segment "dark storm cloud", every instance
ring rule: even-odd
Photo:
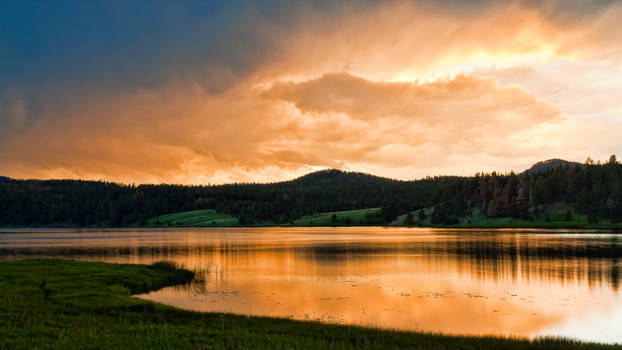
[[[53,108],[110,92],[128,91],[154,87],[174,79],[190,79],[200,84],[210,93],[220,93],[254,70],[261,63],[279,54],[274,38],[297,24],[303,17],[319,13],[330,13],[350,5],[331,2],[229,1],[87,1],[62,0],[58,1],[0,1],[0,99],[2,103],[0,119],[5,125],[5,130],[17,125],[24,127],[40,116],[43,106]]]
[[[2,54],[2,87],[15,86],[36,90],[50,86],[96,85],[100,88],[105,87],[149,86],[166,80],[172,75],[198,74],[209,88],[216,90],[224,88],[237,76],[252,70],[260,62],[277,53],[272,41],[274,35],[296,25],[303,17],[319,12],[330,13],[348,5],[336,5],[332,2],[170,1],[81,1],[62,0],[58,1],[3,1],[0,5],[0,47]],[[220,83],[212,85],[207,76],[201,75],[201,68],[206,65],[223,68],[232,79],[215,79]]]
[[[258,48],[269,46],[265,39],[253,32],[236,18],[238,14],[217,2],[181,2],[159,1],[137,2],[105,1],[59,1],[34,3],[22,2],[5,2],[2,13],[3,33],[2,50],[6,58],[3,64],[4,85],[8,84],[35,89],[34,84],[42,88],[52,85],[96,85],[100,87],[111,87],[139,85],[152,85],[167,79],[172,74],[185,74],[192,71],[196,64],[208,63],[226,65],[232,72],[241,72],[249,65],[249,61],[259,60],[266,51]]]
[[[163,1],[59,1],[3,1],[0,5],[0,93],[7,94],[9,89],[17,90],[28,99],[59,93],[59,89],[76,90],[81,93],[111,89],[127,89],[157,85],[175,76],[192,77],[212,92],[221,92],[242,76],[251,72],[261,63],[279,55],[279,49],[274,40],[310,17],[335,16],[348,12],[362,11],[381,3],[376,1],[357,1],[343,2],[321,1],[310,2],[300,1]],[[538,7],[551,16],[588,16],[609,5],[613,1],[541,1],[523,0],[530,6]],[[464,1],[453,0],[442,4],[450,11],[464,11],[467,16],[497,2],[481,0]],[[437,6],[438,2],[420,2],[423,6]]]

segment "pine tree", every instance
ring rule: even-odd
[[[415,224],[414,219],[412,213],[409,212],[406,217],[404,221],[404,225],[411,226],[413,226]]]

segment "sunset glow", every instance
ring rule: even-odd
[[[23,11],[9,2],[0,12],[0,112],[0,175],[18,178],[69,178],[102,179],[127,183],[160,182],[198,184],[234,182],[265,182],[289,179],[320,168],[338,168],[409,180],[430,175],[471,175],[480,171],[521,171],[542,159],[561,158],[583,162],[587,156],[602,160],[621,150],[622,118],[622,25],[622,3],[615,1],[553,1],[453,1],[442,3],[427,1],[401,1],[318,3],[199,4],[151,2],[120,10],[105,4],[72,8],[53,3]]]

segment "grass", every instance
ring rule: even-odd
[[[431,223],[430,219],[434,211],[432,207],[423,209],[427,218],[418,223],[417,226],[432,227],[475,228],[596,228],[622,228],[622,223],[613,223],[608,220],[600,220],[597,222],[589,222],[586,215],[580,214],[571,206],[563,202],[559,202],[546,206],[543,205],[539,206],[540,214],[538,218],[533,220],[527,220],[508,217],[488,217],[478,209],[474,210],[469,217],[459,218],[459,223],[451,225],[436,225]],[[395,225],[403,225],[406,215],[402,215],[391,224]],[[412,212],[413,216],[417,222],[419,210]],[[569,221],[566,216],[568,211],[571,217]]]
[[[336,225],[340,226],[359,225],[365,225],[367,222],[366,214],[373,214],[379,212],[380,208],[369,208],[365,209],[361,209],[342,211],[317,213],[312,215],[304,216],[292,222],[294,226],[327,226]],[[334,213],[337,217],[337,223],[332,222],[332,216]]]
[[[270,222],[262,222],[249,225],[241,225],[236,217],[210,210],[203,210],[189,211],[162,215],[148,220],[148,226],[197,227],[264,226],[351,226],[382,225],[378,218],[372,220],[366,215],[379,213],[380,208],[367,208],[352,210],[316,213],[312,215],[304,216],[290,223],[282,225],[276,225]],[[540,206],[540,214],[537,220],[528,220],[505,217],[488,217],[478,209],[474,209],[470,216],[459,219],[459,223],[451,225],[431,224],[430,219],[434,210],[432,207],[423,209],[427,219],[418,220],[418,211],[411,212],[416,222],[415,226],[430,227],[477,228],[622,228],[622,223],[613,223],[607,220],[601,220],[595,223],[589,222],[586,215],[577,213],[573,207],[563,202],[559,202],[548,206]],[[402,225],[407,215],[402,215],[390,224],[395,227]],[[567,220],[566,213],[571,213],[571,220]],[[332,218],[333,214],[337,216],[337,221],[333,222]]]
[[[426,349],[612,349],[620,347],[558,339],[541,339],[534,341],[488,337],[466,337],[394,331],[271,318],[238,316],[229,314],[201,313],[186,311],[131,297],[134,293],[142,293],[175,283],[183,283],[192,279],[193,273],[176,267],[169,263],[161,263],[150,266],[142,265],[113,264],[52,259],[36,259],[0,262],[0,349],[99,349],[103,348],[126,349],[222,349],[227,348],[286,349],[333,348],[392,349],[403,348]]]
[[[209,227],[244,226],[239,223],[238,218],[211,210],[196,210],[162,215],[148,220],[147,226],[196,227]],[[364,225],[369,224],[365,214],[376,213],[381,209],[377,208],[362,209],[342,211],[317,213],[299,218],[292,223],[285,224],[284,226],[345,226]],[[247,226],[279,226],[269,222],[259,222]],[[332,216],[334,213],[337,217],[337,223],[332,222]]]
[[[188,211],[163,215],[148,220],[148,226],[186,226],[191,227],[214,226],[234,226],[238,225],[238,218],[222,213],[217,212],[214,210],[209,209],[205,210]]]
[[[201,210],[181,212],[163,215],[148,220],[147,226],[195,227],[266,226],[354,226],[383,225],[381,219],[368,217],[367,215],[379,213],[380,208],[368,208],[362,209],[317,213],[299,218],[290,223],[279,225],[268,221],[244,225],[240,224],[238,218],[212,210]],[[601,220],[594,223],[588,221],[586,215],[580,214],[571,206],[562,202],[546,206],[540,205],[540,216],[534,220],[527,220],[508,217],[488,217],[478,209],[474,209],[470,216],[461,218],[457,224],[450,225],[440,224],[432,224],[430,220],[434,211],[433,207],[422,209],[427,217],[423,220],[418,220],[418,210],[411,213],[416,221],[415,226],[428,227],[473,228],[601,228],[622,228],[622,223],[613,223],[608,220]],[[401,215],[389,225],[393,226],[403,226],[406,215]],[[567,220],[567,212],[571,213],[571,220]],[[332,221],[333,215],[337,216],[337,222]]]

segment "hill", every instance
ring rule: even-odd
[[[368,174],[359,172],[348,172],[335,169],[327,169],[313,172],[292,180],[279,183],[285,185],[310,186],[346,186],[372,184],[381,184],[399,181],[391,179]]]
[[[541,161],[536,163],[531,167],[524,172],[528,173],[532,173],[531,174],[549,171],[554,170],[561,166],[569,168],[580,167],[584,167],[584,164],[576,162],[568,161],[560,159],[548,159],[550,160]]]

